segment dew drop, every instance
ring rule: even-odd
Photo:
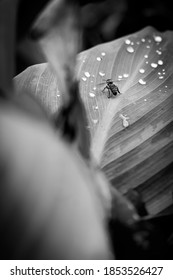
[[[104,56],[107,54],[104,52],[102,52],[101,55]]]
[[[148,64],[148,61],[146,61],[146,64]]]
[[[95,97],[95,93],[91,92],[89,92],[89,96],[93,98]]]
[[[158,50],[156,50],[156,53],[160,55],[162,54],[162,52]]]
[[[163,79],[164,77],[163,76],[159,76],[159,79]]]
[[[129,126],[129,122],[128,121],[129,117],[125,116],[122,114],[119,115],[119,116],[122,120],[123,121],[123,125],[124,127],[128,127]]]
[[[158,72],[158,75],[161,75],[161,72]]]
[[[140,74],[141,73],[145,73],[145,71],[142,67],[141,69],[139,69]]]
[[[142,79],[138,79],[140,80],[138,81],[141,85],[145,85],[146,83],[147,82]]]
[[[157,68],[158,65],[155,63],[151,63],[151,67],[156,68]]]
[[[105,76],[105,73],[104,73],[100,71],[99,74],[101,77]]]
[[[125,44],[129,45],[131,42],[129,39],[126,39],[125,42]]]
[[[131,42],[131,45],[134,45],[134,42]]]
[[[90,73],[89,72],[85,72],[84,75],[89,78],[90,77]]]
[[[124,79],[125,78],[129,77],[129,74],[125,74],[127,73],[123,74]]]
[[[146,48],[150,48],[149,44],[148,46],[147,44]]]
[[[101,61],[101,58],[99,57],[97,57],[97,61]]]
[[[97,105],[93,107],[95,109],[93,110],[98,110],[98,106]]]
[[[94,124],[97,124],[98,122],[98,120],[96,119],[94,119],[92,120]]]
[[[60,94],[57,94],[57,97],[60,97]]]
[[[144,42],[145,42],[145,38],[142,38],[141,41]]]
[[[148,58],[148,55],[144,55],[145,58]]]
[[[96,87],[93,87],[93,90],[96,90]]]
[[[166,88],[169,86],[165,85],[165,89]]]
[[[158,63],[159,65],[163,65],[163,61],[162,60],[158,60]]]
[[[155,42],[159,42],[158,43],[162,41],[162,37],[157,35],[154,35],[154,38]]]
[[[135,43],[139,45],[141,43],[138,41]]]
[[[85,81],[88,79],[86,77],[82,77],[82,80]]]
[[[147,100],[148,99],[144,99],[145,103]]]
[[[127,50],[129,53],[133,53],[134,52],[134,48],[132,46],[128,46],[127,49]]]
[[[124,77],[121,75],[119,75],[118,78],[121,79]]]

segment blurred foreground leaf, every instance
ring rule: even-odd
[[[0,102],[0,179],[1,187],[0,210],[0,219],[1,223],[0,232],[1,246],[0,259],[99,259],[108,259],[112,257],[112,252],[109,242],[109,237],[107,231],[107,220],[110,215],[111,199],[109,188],[105,179],[97,172],[87,166],[79,154],[66,143],[64,144],[62,140],[47,121],[43,118],[38,117],[39,108],[32,98],[23,97],[23,103],[31,104],[26,112],[25,106],[8,104],[4,102]],[[33,110],[34,105],[37,113],[36,115]]]
[[[161,33],[150,27],[148,27],[138,32],[123,38],[101,45],[95,47],[79,54],[76,72],[80,82],[81,96],[85,106],[89,123],[88,127],[91,137],[91,148],[92,154],[104,171],[112,185],[125,195],[129,188],[136,189],[142,194],[148,210],[150,214],[155,214],[169,206],[172,202],[172,187],[173,175],[172,171],[173,161],[173,130],[172,126],[173,114],[173,41],[172,32]],[[40,64],[29,68],[15,78],[16,88],[22,90],[26,89],[41,100],[49,112],[53,113],[57,111],[61,104],[62,97],[56,77],[52,73],[48,64]],[[122,94],[108,99],[106,93],[102,93],[103,88],[99,84],[103,82],[103,79],[112,78],[118,86]]]

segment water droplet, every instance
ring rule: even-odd
[[[146,61],[146,64],[148,64],[148,61]]]
[[[142,38],[141,41],[144,42],[145,42],[145,38]]]
[[[161,89],[159,89],[159,92],[161,92]]]
[[[144,99],[145,103],[147,100],[148,99]]]
[[[57,97],[60,97],[60,94],[57,94]]]
[[[144,55],[145,58],[148,58],[148,55]]]
[[[93,87],[93,90],[96,90],[96,87]]]
[[[128,127],[129,126],[129,122],[128,121],[129,117],[125,116],[122,114],[119,115],[119,116],[122,120],[123,121],[123,125],[124,127]]]
[[[107,54],[104,52],[102,52],[101,55],[104,56]]]
[[[146,83],[147,82],[142,79],[138,79],[140,80],[138,81],[141,85],[145,85]]]
[[[134,42],[131,42],[131,45],[134,45]]]
[[[165,69],[162,69],[163,72],[165,72]]]
[[[155,63],[151,63],[151,67],[156,68],[157,68],[158,65]]]
[[[125,42],[125,44],[129,45],[131,42],[129,39],[126,39]]]
[[[146,48],[150,48],[149,44],[148,46],[147,44]]]
[[[163,79],[164,77],[163,76],[159,76],[159,79]]]
[[[127,73],[123,74],[123,77],[127,78],[129,75],[130,74],[125,74]]]
[[[101,77],[105,76],[105,73],[104,73],[100,71],[99,74]]]
[[[84,75],[89,78],[90,77],[90,73],[89,72],[85,72]]]
[[[160,71],[159,73],[158,71],[158,75],[161,75]]]
[[[159,42],[158,43],[162,41],[162,37],[157,35],[152,36],[154,37],[155,42]]]
[[[129,53],[133,53],[134,52],[134,48],[132,46],[128,46],[127,49],[127,50]]]
[[[95,97],[95,93],[91,92],[89,92],[89,96],[93,98]]]
[[[165,89],[166,88],[169,86],[165,85]]]
[[[98,106],[96,105],[97,106],[93,106],[94,110],[98,110]]]
[[[118,78],[121,79],[124,77],[121,75],[119,75]]]
[[[162,52],[158,50],[156,50],[156,53],[160,55],[162,54]]]
[[[98,120],[96,119],[94,119],[92,120],[94,124],[97,124],[98,122]]]
[[[99,57],[97,57],[97,61],[101,61],[102,59]]]
[[[85,59],[83,59],[83,64],[85,61]]]
[[[139,45],[141,43],[138,41],[135,43]]]
[[[145,71],[142,67],[141,69],[139,69],[140,74],[141,73],[145,73]]]
[[[82,77],[82,80],[85,81],[88,79],[86,77]]]
[[[159,65],[163,65],[163,61],[162,60],[158,60],[158,63]]]

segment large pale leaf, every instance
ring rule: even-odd
[[[172,121],[173,117],[172,109],[173,103],[172,91],[173,81],[173,47],[172,32],[161,33],[149,27],[139,32],[109,43],[97,46],[80,54],[78,58],[77,75],[80,80],[81,92],[81,96],[84,102],[87,112],[92,145],[91,149],[94,157],[100,165],[109,179],[115,187],[125,194],[129,188],[134,188],[142,193],[148,209],[150,213],[158,213],[172,203],[172,184],[173,178],[172,169],[173,153],[172,149],[173,139]],[[23,89],[27,88],[33,94],[39,97],[46,106],[51,112],[55,112],[61,103],[61,97],[55,77],[51,72],[47,64],[44,64],[36,66],[32,66],[15,78],[17,88]],[[103,86],[98,85],[104,81],[102,79],[112,78],[118,86],[122,94],[108,99],[106,92],[102,93]]]

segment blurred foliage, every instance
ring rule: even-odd
[[[87,49],[94,46],[120,37],[137,31],[149,25],[155,27],[159,31],[172,30],[173,28],[172,6],[170,1],[166,0],[147,0],[143,1],[133,0],[105,0],[107,1],[84,0],[86,1],[78,0],[81,12],[81,21],[83,28],[83,49]],[[40,11],[49,1],[45,0],[29,1],[31,0],[21,0],[19,7],[18,20],[17,37],[19,41],[17,59],[17,72],[16,74],[20,72],[30,65],[45,61],[36,46],[27,38],[26,38],[30,28],[34,20]]]

